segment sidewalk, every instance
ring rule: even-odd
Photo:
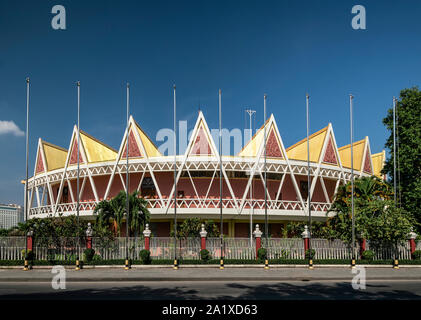
[[[351,281],[357,272],[353,274],[351,268],[339,267],[316,267],[312,270],[305,268],[271,268],[268,270],[261,268],[253,268],[247,267],[237,268],[229,267],[224,270],[219,270],[219,266],[211,267],[206,266],[199,268],[180,267],[179,270],[173,270],[171,266],[157,268],[153,267],[133,268],[127,271],[121,266],[117,268],[99,268],[99,267],[77,271],[72,268],[66,268],[66,280],[73,282],[108,282],[131,281],[228,281],[297,281],[338,280]],[[405,267],[395,270],[389,266],[388,268],[371,266],[365,269],[367,280],[421,280],[421,268],[413,267]],[[0,282],[50,282],[54,275],[49,268],[28,270],[26,272],[21,269],[0,269]]]

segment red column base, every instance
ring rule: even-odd
[[[148,250],[149,252],[150,248],[150,237],[145,237],[145,250]]]
[[[261,247],[261,239],[260,237],[256,237],[256,260],[258,257],[258,251]]]
[[[205,237],[201,237],[201,250],[205,250],[206,248],[206,239]]]

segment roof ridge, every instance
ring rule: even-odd
[[[82,130],[80,130],[80,133],[91,139],[107,148],[116,153],[118,153],[119,152],[112,147],[103,142],[96,138],[86,132]]]
[[[315,132],[308,137],[309,140],[328,130],[329,125],[327,125],[327,126],[321,129],[316,132]],[[287,152],[301,144],[307,141],[307,137],[306,137],[292,145],[286,149]]]

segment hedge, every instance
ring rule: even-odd
[[[75,265],[75,261],[58,261],[36,260],[31,263],[34,266],[49,266],[56,265],[71,266]],[[278,259],[274,260],[269,260],[269,264],[276,265],[276,264],[293,265],[304,265],[308,264],[308,260],[300,259]],[[201,260],[179,260],[179,265],[219,265],[220,261],[219,259],[212,259],[207,261]],[[122,259],[116,260],[103,260],[87,262],[80,262],[84,265],[119,265],[124,266],[126,260]],[[262,263],[256,260],[224,259],[224,265],[262,265]],[[332,264],[341,265],[350,265],[350,260],[338,259],[325,259],[321,260],[313,260],[314,265]],[[393,260],[357,260],[356,264],[381,265],[393,265]],[[24,260],[0,260],[0,266],[24,266]],[[421,260],[399,260],[399,265],[421,265]],[[172,260],[152,260],[150,264],[153,265],[172,265],[174,261]],[[131,265],[140,265],[142,264],[140,260],[131,260]]]

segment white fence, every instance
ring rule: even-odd
[[[18,260],[22,259],[22,250],[25,250],[25,237],[0,237],[0,260]]]
[[[53,260],[57,261],[70,260],[75,260],[76,256],[82,259],[86,244],[85,239],[69,238],[50,239],[44,238],[36,238],[34,243],[33,250],[37,260]],[[200,238],[177,239],[175,245],[173,237],[151,237],[150,242],[151,258],[157,260],[173,260],[176,249],[177,258],[199,260],[200,256],[201,242]],[[130,259],[138,260],[140,251],[145,248],[144,240],[140,238],[130,237],[126,240],[125,236],[112,239],[105,239],[94,237],[92,241],[92,247],[103,260],[125,259],[127,252]],[[223,238],[221,255],[221,238],[207,238],[206,247],[210,254],[212,259],[218,259],[222,256],[226,259],[232,259],[247,260],[256,258],[255,239],[251,243],[249,238]],[[267,248],[268,259],[304,259],[304,241],[300,238],[270,238],[266,244],[266,239],[262,238],[262,247]],[[315,259],[352,259],[351,247],[341,240],[311,239],[311,248],[315,250]],[[409,242],[397,246],[371,244],[367,241],[365,250],[372,250],[375,254],[374,260],[389,260],[395,257],[396,247],[398,251],[398,259],[411,259]],[[22,252],[25,248],[25,237],[0,237],[0,260],[17,260],[22,259]],[[356,259],[360,258],[360,247],[356,243]],[[421,240],[417,245],[417,250],[421,250]]]
[[[302,238],[272,238],[267,240],[270,242],[266,245],[265,239],[262,239],[263,246],[267,248],[268,259],[304,259],[304,244]]]

